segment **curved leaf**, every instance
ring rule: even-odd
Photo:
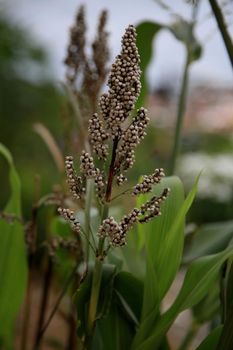
[[[135,324],[139,325],[138,324],[140,319],[142,307],[143,289],[143,283],[138,279],[131,274],[127,272],[121,271],[116,276],[114,282],[114,289],[125,312],[130,318],[134,320]]]
[[[228,221],[224,222],[218,222],[204,225],[200,227],[191,240],[190,244],[186,251],[183,260],[185,264],[201,256],[210,254],[214,254],[219,252],[226,248],[226,247],[233,236],[233,221]]]
[[[211,287],[214,281],[217,277],[222,264],[229,258],[233,256],[233,249],[230,247],[224,251],[215,255],[203,257],[192,263],[188,269],[181,289],[175,301],[169,309],[160,317],[151,334],[146,340],[133,349],[138,350],[157,350],[164,336],[176,318],[178,314],[186,309],[190,308],[197,303],[204,297]]]
[[[141,86],[142,84],[141,92],[136,104],[137,109],[141,107],[144,103],[147,94],[148,88],[146,77],[146,71],[147,67],[151,60],[153,52],[153,41],[156,34],[163,28],[162,24],[154,22],[147,21],[143,22],[136,26],[137,34],[137,45],[141,61],[140,66],[142,71],[141,80]]]
[[[18,220],[8,223],[1,219],[0,222],[0,274],[1,285],[0,290],[0,337],[5,345],[6,349],[10,348],[11,346],[14,323],[25,293],[27,281],[27,256],[22,223]],[[20,180],[16,170],[10,152],[0,143],[0,152],[5,158],[9,165],[9,177],[11,190],[11,194],[8,202],[4,210],[7,214],[14,214],[17,218],[21,218],[21,191]]]
[[[217,327],[203,340],[203,341],[198,347],[196,350],[215,350],[220,336],[221,336],[223,326],[221,325]],[[225,348],[221,348],[221,350],[225,350]]]
[[[145,237],[146,247],[146,273],[144,287],[143,307],[141,324],[134,340],[134,345],[138,344],[146,338],[154,326],[159,313],[160,303],[163,297],[174,277],[179,267],[181,255],[183,249],[185,212],[180,213],[184,204],[184,191],[183,186],[179,178],[174,176],[163,179],[160,185],[157,185],[153,194],[159,195],[165,187],[170,187],[171,193],[161,207],[162,216],[156,218],[149,223],[141,225],[139,233]],[[148,199],[148,195],[138,196],[137,206],[139,206]],[[172,252],[168,241],[172,241]],[[164,265],[165,256],[168,257]],[[168,249],[167,253],[163,250]],[[161,260],[162,256],[164,260]]]

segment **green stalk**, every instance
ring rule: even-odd
[[[98,304],[100,288],[102,275],[103,261],[104,239],[104,238],[100,239],[99,238],[99,243],[95,261],[95,266],[94,266],[92,282],[91,290],[91,294],[88,314],[87,327],[87,337],[85,341],[86,348],[88,349],[91,345],[92,335],[95,323],[96,317],[97,308]],[[101,217],[101,222],[108,217],[108,207],[106,204],[103,208],[102,219]]]
[[[87,261],[89,260],[90,248],[89,242],[90,240],[90,218],[91,212],[90,214],[91,209],[91,205],[93,189],[93,181],[92,179],[88,179],[87,182],[86,191],[85,210],[85,230],[88,240],[86,246],[86,257]]]
[[[187,52],[186,62],[185,63],[182,81],[177,110],[176,125],[174,143],[173,145],[171,158],[169,166],[168,173],[169,175],[173,175],[175,170],[176,161],[179,153],[181,141],[181,133],[183,122],[186,106],[187,95],[188,85],[188,71],[190,62],[189,57],[189,53]]]
[[[223,13],[222,15],[221,9],[218,4],[216,0],[209,0],[210,5],[214,14],[216,20],[225,45],[225,46],[233,69],[233,44],[229,33],[227,29],[227,26],[224,20]]]

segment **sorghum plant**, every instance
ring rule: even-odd
[[[86,150],[82,151],[80,159],[80,175],[75,172],[72,156],[66,156],[66,169],[69,187],[74,200],[79,200],[86,205],[85,200],[87,196],[87,185],[89,181],[94,181],[96,194],[101,220],[97,235],[91,243],[90,234],[79,223],[73,210],[65,208],[59,208],[59,212],[71,225],[75,232],[84,234],[95,251],[95,263],[92,278],[92,284],[87,319],[87,333],[85,339],[85,343],[88,348],[95,325],[102,271],[102,263],[111,247],[123,247],[126,243],[127,232],[137,223],[145,223],[161,214],[160,208],[161,202],[165,200],[169,193],[169,188],[165,188],[159,196],[153,196],[138,208],[134,208],[118,222],[109,213],[109,207],[113,199],[114,184],[117,188],[127,181],[125,174],[134,164],[136,148],[144,138],[149,120],[146,109],[142,107],[138,109],[133,117],[135,103],[140,93],[140,60],[136,44],[136,29],[130,24],[126,29],[122,39],[121,51],[112,66],[108,81],[109,91],[101,95],[99,102],[99,111],[90,118],[88,131],[91,153]],[[140,182],[122,193],[134,196],[151,192],[153,185],[158,184],[165,175],[163,169],[159,168],[154,170],[152,174],[143,176]],[[96,166],[97,158],[99,166]]]
[[[108,70],[109,51],[108,44],[108,32],[106,31],[107,15],[107,11],[103,10],[100,15],[95,37],[91,45],[89,52],[87,53],[86,33],[87,29],[86,21],[85,8],[82,4],[79,9],[76,16],[74,25],[70,28],[70,36],[66,56],[64,61],[66,68],[66,74],[65,85],[69,99],[69,103],[64,111],[64,117],[66,136],[66,140],[71,149],[76,151],[78,148],[86,146],[87,130],[89,118],[96,110],[99,95],[104,82],[105,82]],[[76,130],[75,124],[78,124]]]

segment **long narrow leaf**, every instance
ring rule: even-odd
[[[175,301],[168,311],[162,315],[160,319],[157,323],[150,336],[138,346],[134,348],[137,350],[157,350],[164,336],[179,313],[186,309],[190,308],[202,299],[211,287],[213,282],[216,278],[223,263],[229,258],[233,256],[233,248],[230,247],[222,252],[214,255],[203,257],[192,263],[188,269],[181,289]]]
[[[5,220],[0,220],[0,278],[1,282],[0,293],[0,338],[7,349],[11,347],[13,330],[15,320],[24,296],[27,280],[27,258],[22,223],[18,220],[8,224]],[[14,166],[12,158],[8,150],[0,143],[0,152],[6,159],[9,165],[9,176],[11,191],[11,195],[7,204],[4,210],[6,213],[13,214],[19,219],[21,216],[21,194],[20,181],[18,175]]]

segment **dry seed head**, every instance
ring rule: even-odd
[[[101,238],[109,237],[111,239],[115,236],[119,236],[121,235],[121,231],[119,226],[112,216],[104,220],[99,228],[98,232],[98,236]]]
[[[144,223],[149,221],[155,217],[161,215],[160,207],[162,202],[167,198],[170,192],[170,190],[169,188],[165,188],[160,196],[154,196],[149,200],[142,205],[140,209],[141,209],[141,214],[144,216],[138,220],[140,223]]]
[[[120,223],[118,224],[112,216],[104,220],[98,231],[98,235],[101,239],[102,238],[108,237],[112,246],[117,247],[124,246],[126,243],[126,235],[128,231],[132,228],[134,224],[138,221],[140,213],[140,209],[134,208],[129,214],[124,216]]]
[[[140,210],[136,208],[134,208],[128,215],[124,216],[122,220],[121,220],[119,225],[122,230],[123,234],[126,234],[133,226],[138,220],[140,214]]]
[[[120,186],[125,182],[127,181],[127,178],[122,174],[121,174],[117,176],[117,185]]]
[[[67,182],[69,186],[70,190],[72,194],[75,199],[80,199],[82,195],[85,191],[85,188],[82,187],[82,181],[81,177],[76,174],[73,163],[73,157],[69,156],[67,156],[65,161],[65,165],[67,177]]]
[[[74,211],[69,209],[59,207],[58,210],[59,214],[67,221],[69,222],[74,232],[79,234],[81,231],[81,227],[79,221],[75,218]]]
[[[124,170],[128,168],[126,167],[132,167],[133,164],[135,159],[134,155],[134,151],[136,147],[144,137],[146,135],[146,131],[145,131],[149,121],[149,119],[147,116],[147,111],[146,109],[142,107],[137,111],[137,115],[133,120],[131,124],[126,130],[126,131],[122,133],[120,147],[119,145],[118,154],[118,161],[119,165],[123,165]]]
[[[161,168],[157,169],[156,169],[153,174],[149,175],[144,175],[143,178],[142,182],[134,186],[132,194],[135,195],[151,192],[152,188],[154,184],[158,184],[165,175],[164,172],[165,171]]]
[[[109,92],[103,95],[100,101],[100,106],[103,116],[106,121],[107,129],[111,131],[112,135],[115,137],[119,135],[121,131],[121,125],[130,114],[133,109],[140,92],[141,87],[140,80],[140,76],[141,72],[139,66],[139,60],[140,62],[138,51],[136,44],[136,31],[133,25],[129,25],[122,39],[121,53],[116,58],[115,62],[112,66],[110,75],[108,80]]]
[[[107,11],[103,10],[99,18],[99,22],[98,26],[97,35],[92,45],[93,55],[93,60],[95,64],[96,70],[98,77],[99,80],[101,80],[101,84],[105,79],[107,73],[106,64],[109,58],[109,52],[107,44],[108,33],[105,29],[107,20]]]
[[[77,13],[75,25],[71,28],[70,33],[70,42],[67,51],[67,55],[64,61],[67,67],[67,71],[66,76],[68,81],[73,84],[76,79],[78,71],[81,67],[86,61],[85,52],[84,53],[85,43],[85,36],[86,30],[85,17],[85,13],[84,6],[80,6],[80,7]]]
[[[92,118],[89,121],[89,128],[88,128],[90,144],[92,145],[93,152],[94,151],[100,159],[106,159],[108,154],[108,145],[104,144],[104,143],[108,138],[109,136],[104,129],[103,123],[100,119],[97,113],[94,113]]]
[[[105,176],[103,172],[101,172],[97,167],[96,171],[96,175],[94,180],[95,182],[97,197],[101,200],[103,200],[105,195],[105,184],[106,186]]]
[[[88,152],[84,151],[83,150],[80,159],[80,168],[84,175],[88,178],[95,178],[96,176],[96,169],[94,164],[93,157],[90,156]]]

